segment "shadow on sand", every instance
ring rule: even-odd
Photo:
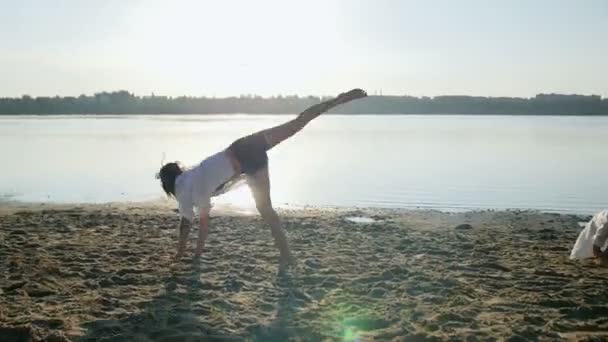
[[[305,340],[314,340],[318,338],[310,333],[293,327],[292,320],[298,301],[294,299],[295,280],[289,274],[276,276],[276,314],[273,320],[264,324],[258,322],[244,323],[245,329],[226,326],[225,319],[216,309],[218,302],[210,299],[208,295],[209,291],[225,291],[225,285],[211,285],[206,282],[201,282],[201,277],[205,272],[198,260],[187,270],[174,271],[164,279],[164,292],[142,305],[142,309],[139,313],[125,314],[125,318],[113,320],[96,320],[82,325],[88,333],[79,340],[84,341],[234,341],[248,340],[259,341],[284,341],[297,336]]]

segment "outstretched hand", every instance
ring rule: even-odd
[[[336,98],[336,102],[340,104],[346,103],[356,99],[363,98],[367,96],[367,94],[364,90],[356,88],[344,93],[342,93]]]

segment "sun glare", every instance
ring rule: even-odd
[[[218,96],[253,90],[262,95],[278,83],[283,84],[285,89],[294,89],[314,75],[322,74],[324,68],[330,68],[334,64],[339,33],[336,27],[335,4],[313,3],[296,3],[274,0],[270,1],[199,1],[154,3],[144,2],[129,15],[130,28],[126,38],[137,45],[128,47],[136,52],[131,61],[134,66],[153,71],[157,77],[169,82],[175,82],[178,89],[200,89],[204,77],[205,85],[213,81],[214,89]]]
[[[218,197],[214,202],[214,206],[218,209],[247,215],[256,214],[255,202],[252,197],[250,189],[245,185],[243,185],[229,192]]]

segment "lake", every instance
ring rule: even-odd
[[[428,115],[356,116],[325,115],[314,121],[300,133],[269,152],[273,202],[279,206],[311,206],[421,208],[451,210],[520,208],[559,212],[592,213],[608,206],[608,153],[608,117]],[[0,195],[3,201],[46,202],[86,202],[135,201],[165,198],[155,174],[165,153],[165,161],[179,160],[188,165],[196,164],[206,156],[224,148],[240,136],[281,123],[294,116],[285,115],[97,115],[93,116],[0,116],[0,151],[4,160],[0,169]],[[254,208],[247,188],[243,187],[218,199],[218,204],[231,204],[237,207]]]

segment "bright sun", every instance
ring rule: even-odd
[[[214,92],[221,96],[223,93],[234,94],[241,90],[257,90],[259,94],[266,95],[264,89],[276,88],[277,83],[283,84],[287,90],[293,82],[305,82],[313,75],[323,74],[323,69],[332,67],[340,39],[336,23],[335,3],[329,4],[322,2],[294,2],[275,0],[261,1],[211,1],[143,2],[128,15],[130,28],[124,39],[130,42],[129,50],[136,51],[136,56],[129,56],[132,65],[150,70],[162,79],[178,83],[185,89],[199,88],[204,77],[205,84],[214,83]]]

